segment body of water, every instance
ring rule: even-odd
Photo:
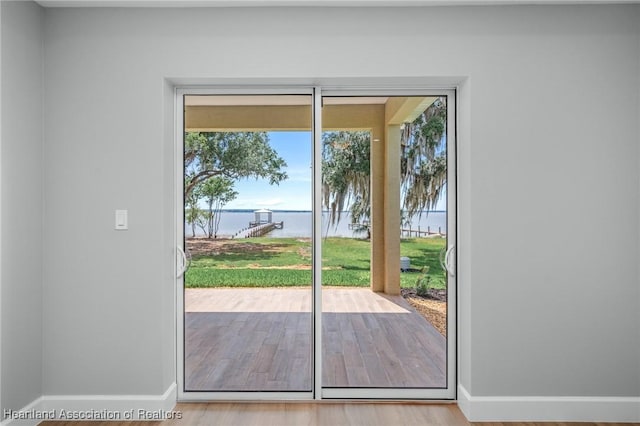
[[[284,229],[277,229],[268,234],[269,237],[311,237],[313,222],[312,212],[273,211],[273,222],[284,222]],[[218,233],[218,237],[230,237],[240,230],[249,226],[249,222],[255,220],[254,212],[250,211],[222,211]],[[364,236],[364,233],[357,233],[350,229],[351,217],[348,212],[343,213],[340,221],[337,226],[329,225],[329,213],[323,212],[322,237],[353,237]],[[415,216],[411,221],[411,229],[425,231],[429,226],[432,232],[438,232],[440,227],[442,233],[446,233],[446,211],[435,211],[428,214],[423,213],[421,217]],[[192,237],[192,227],[188,222],[185,226],[185,237]],[[195,236],[201,236],[205,235],[201,228],[196,227]],[[406,224],[402,229],[408,229],[410,225]]]

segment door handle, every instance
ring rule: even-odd
[[[186,254],[182,248],[183,247],[177,246],[177,252],[180,256],[179,262],[178,263],[177,274],[177,278],[178,278],[182,277],[188,268],[188,262]]]
[[[455,277],[455,265],[451,265],[450,261],[452,260],[451,254],[452,254],[455,248],[455,245],[451,245],[446,252],[444,262],[444,266],[450,276]]]

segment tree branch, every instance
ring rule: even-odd
[[[187,198],[192,192],[194,187],[200,183],[211,177],[217,176],[223,174],[223,172],[219,170],[205,170],[198,173],[192,177],[190,181],[185,187],[184,193],[184,197]]]

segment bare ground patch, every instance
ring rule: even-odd
[[[224,238],[217,239],[199,238],[187,238],[186,243],[187,249],[194,255],[209,255],[232,254],[240,252],[245,253],[267,252],[275,253],[283,251],[291,245],[276,243],[254,243]]]
[[[415,289],[401,289],[402,296],[429,322],[445,337],[447,336],[447,313],[446,290],[429,290],[428,297],[422,297],[417,295]]]

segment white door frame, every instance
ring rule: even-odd
[[[411,400],[437,400],[448,401],[456,399],[457,377],[457,344],[456,321],[457,314],[456,305],[456,267],[455,256],[457,244],[456,221],[457,211],[456,172],[456,149],[457,145],[456,130],[456,89],[409,88],[405,89],[345,88],[336,87],[322,89],[321,96],[395,97],[400,96],[447,96],[447,102],[447,245],[450,249],[452,245],[449,268],[453,274],[448,274],[447,295],[447,388],[329,388],[319,388],[320,399]],[[321,329],[316,324],[315,333],[321,336]],[[316,355],[321,363],[321,350],[317,349]],[[320,311],[316,316],[322,316]]]
[[[257,88],[253,89],[238,87],[209,87],[207,88],[176,88],[176,141],[175,145],[176,171],[175,199],[176,215],[176,241],[179,246],[184,240],[184,197],[183,193],[184,183],[184,95],[308,95],[313,96],[313,89],[308,87]],[[306,392],[212,392],[185,391],[184,364],[184,280],[181,276],[176,278],[176,302],[177,322],[176,326],[177,372],[178,401],[242,400],[312,400],[314,396],[313,390]],[[176,252],[176,257],[180,256]]]
[[[396,89],[337,87],[288,86],[278,87],[250,87],[210,86],[205,88],[199,87],[180,87],[175,90],[176,121],[174,152],[176,169],[175,184],[176,242],[181,246],[184,240],[184,202],[183,198],[184,178],[183,150],[184,146],[184,95],[225,95],[311,95],[313,100],[312,124],[313,138],[313,208],[314,216],[313,239],[313,289],[312,320],[314,331],[311,350],[313,358],[312,389],[308,392],[184,392],[184,282],[182,276],[176,278],[176,344],[178,401],[238,400],[268,400],[272,401],[326,399],[405,400],[434,400],[451,402],[456,399],[457,378],[456,283],[457,221],[457,202],[456,179],[457,170],[456,103],[456,89],[418,88]],[[449,267],[453,274],[448,276],[447,349],[447,388],[440,389],[394,388],[322,388],[322,348],[321,237],[322,199],[321,195],[322,113],[322,96],[437,96],[447,96],[447,157],[448,167],[447,190],[447,247],[454,246]]]

